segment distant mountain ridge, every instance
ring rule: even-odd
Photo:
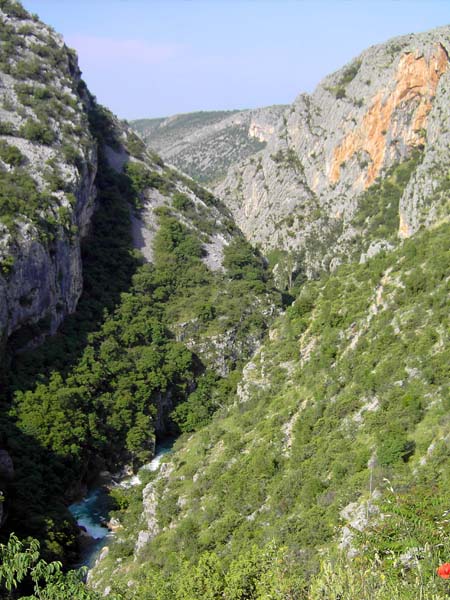
[[[232,166],[246,159],[264,148],[284,107],[280,105],[257,109],[222,111],[205,111],[176,115],[167,118],[134,120],[130,124],[140,134],[149,146],[160,154],[164,159],[200,182],[211,186],[220,181]]]

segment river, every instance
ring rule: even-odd
[[[93,487],[82,500],[69,506],[69,510],[79,525],[86,533],[93,541],[87,542],[81,553],[80,560],[76,567],[85,566],[89,568],[93,566],[98,555],[102,549],[115,534],[107,528],[106,524],[109,519],[109,512],[111,505],[107,486]],[[155,456],[151,461],[143,466],[140,470],[146,470],[155,471],[159,468],[162,458],[171,451],[173,444],[173,440],[171,439],[157,444]],[[112,482],[112,485],[117,485],[126,488],[141,484],[141,480],[138,474],[123,479],[116,483]]]

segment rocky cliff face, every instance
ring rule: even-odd
[[[178,115],[163,119],[143,119],[135,121],[131,124],[143,137],[150,147],[156,150],[163,158],[199,181],[212,185],[223,179],[229,169],[236,164],[264,148],[267,141],[274,132],[276,124],[285,107],[281,106],[274,106],[254,110],[202,112]]]
[[[305,252],[305,265],[310,271],[329,264],[332,259],[347,252],[356,238],[366,240],[366,251],[371,244],[382,248],[386,240],[368,235],[364,222],[355,228],[355,219],[364,207],[364,193],[379,180],[385,178],[393,167],[421,152],[421,163],[409,181],[404,182],[396,217],[398,221],[397,234],[406,238],[423,224],[429,224],[445,214],[445,182],[441,179],[448,168],[449,130],[450,115],[446,103],[450,82],[448,51],[450,47],[450,29],[446,27],[427,33],[397,38],[385,44],[369,48],[350,64],[323,80],[312,95],[302,94],[281,115],[265,149],[231,169],[227,177],[216,188],[231,210],[248,239],[266,249],[281,248]],[[326,240],[326,246],[315,252],[319,240]],[[426,203],[423,198],[431,195],[435,201]]]
[[[45,333],[53,333],[66,315],[74,311],[82,289],[82,270],[80,254],[80,240],[87,232],[95,203],[96,145],[89,131],[87,115],[89,101],[75,57],[55,32],[37,20],[30,17],[19,5],[4,1],[0,6],[0,24],[2,35],[0,62],[0,337],[2,343],[14,333],[17,346],[22,346]]]

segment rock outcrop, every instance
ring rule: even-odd
[[[0,193],[0,342],[4,343],[14,333],[15,347],[22,347],[48,333],[54,333],[66,315],[74,311],[82,290],[81,239],[87,233],[94,208],[96,193],[94,182],[97,165],[97,148],[89,129],[87,114],[90,100],[83,83],[74,54],[65,46],[61,37],[48,27],[30,16],[17,5],[13,8],[0,10],[2,41],[0,60],[0,171],[2,186]]]
[[[427,33],[405,36],[368,49],[347,66],[324,79],[312,95],[302,94],[283,112],[267,140],[266,148],[231,169],[226,178],[214,188],[229,207],[246,237],[266,250],[277,248],[303,253],[303,263],[310,274],[346,254],[356,238],[362,240],[362,251],[367,252],[371,243],[383,248],[388,240],[371,237],[364,225],[355,228],[354,222],[365,201],[363,195],[373,184],[387,176],[395,166],[418,154],[422,157],[410,180],[405,182],[397,213],[398,224],[397,233],[402,238],[409,236],[423,224],[428,225],[445,217],[447,180],[444,175],[448,169],[450,116],[446,100],[450,84],[448,53],[450,46],[450,28],[444,27]],[[424,198],[433,196],[433,202],[425,202]]]
[[[173,470],[173,465],[170,463],[164,463],[160,468],[157,476],[154,481],[147,484],[144,488],[142,494],[143,512],[141,520],[141,524],[144,528],[139,531],[134,551],[137,556],[147,544],[158,534],[160,530],[157,517],[158,497],[157,490],[157,486],[161,481],[168,480]]]

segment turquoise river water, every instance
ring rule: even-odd
[[[94,540],[92,544],[88,544],[82,553],[80,563],[76,566],[83,566],[92,567],[98,555],[102,549],[114,535],[106,526],[108,519],[108,513],[110,508],[110,504],[107,487],[95,487],[80,501],[69,506],[69,510],[76,520],[78,525],[85,530],[88,535]],[[173,440],[168,440],[157,445],[155,456],[152,460],[140,469],[145,470],[155,471],[159,468],[162,458],[172,450]],[[141,482],[139,474],[121,480],[116,485],[126,488],[141,484]]]

